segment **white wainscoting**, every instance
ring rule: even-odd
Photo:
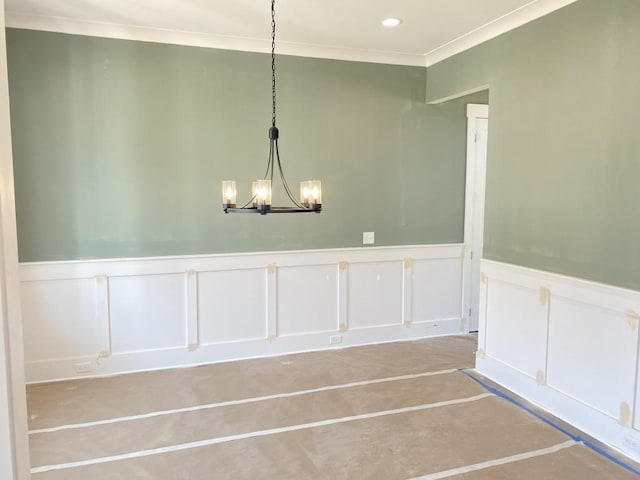
[[[477,370],[493,380],[611,446],[640,461],[640,397],[638,389],[639,355],[640,292],[628,290],[521,267],[483,260],[482,265],[480,309],[480,323]]]
[[[464,249],[462,245],[431,245],[238,254],[110,260],[31,263],[21,265],[21,276],[27,381],[33,382],[200,364],[227,360],[460,333],[467,323],[462,313],[462,266]]]

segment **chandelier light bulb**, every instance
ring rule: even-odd
[[[236,204],[236,196],[237,194],[236,189],[236,185],[235,181],[231,180],[223,181],[222,195],[223,197],[223,206],[226,206],[228,208],[235,208]]]

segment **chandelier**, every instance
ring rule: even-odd
[[[263,215],[270,213],[294,213],[313,212],[320,213],[322,206],[322,195],[321,182],[317,180],[311,180],[300,182],[300,198],[296,199],[285,179],[281,163],[278,147],[279,130],[276,126],[276,90],[275,57],[275,0],[271,0],[271,23],[272,31],[271,58],[272,88],[272,124],[268,131],[269,143],[269,154],[266,171],[263,179],[257,180],[252,183],[252,196],[244,205],[238,206],[236,202],[237,195],[236,184],[235,180],[225,180],[222,184],[223,209],[225,213],[257,213]],[[292,205],[279,207],[272,205],[272,188],[274,176],[274,168],[276,164],[280,180]]]

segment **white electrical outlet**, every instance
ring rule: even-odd
[[[629,450],[636,452],[640,452],[640,441],[632,437],[625,437],[623,441],[624,447]]]
[[[91,366],[91,362],[81,362],[83,363],[79,363],[75,364],[75,367],[76,373],[90,373],[92,370]]]
[[[330,342],[330,344],[338,344],[342,343],[342,336],[340,335],[332,335],[329,340]]]
[[[375,232],[363,232],[363,244],[374,244],[375,242]]]

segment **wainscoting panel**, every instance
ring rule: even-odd
[[[403,321],[402,316],[402,261],[384,262],[358,263],[349,265],[348,282],[348,324],[350,329],[355,329],[389,325],[401,325]]]
[[[509,366],[540,382],[544,382],[545,375],[547,330],[548,299],[537,290],[494,280],[491,284],[488,293],[487,310],[486,314],[492,326],[485,331],[486,347],[486,352],[492,356],[499,359]]]
[[[264,269],[256,269],[228,270],[203,272],[198,274],[198,316],[201,344],[213,344],[227,342],[234,342],[267,337],[266,297],[267,291],[267,275]]]
[[[33,382],[192,365],[237,359],[461,333],[467,320],[461,316],[461,295],[462,245],[429,245],[174,257],[87,261],[30,263],[21,265],[27,382]]]
[[[634,395],[638,339],[637,330],[628,323],[625,313],[603,308],[564,298],[554,298],[551,307],[551,322],[549,336],[549,361],[548,384],[553,388],[574,398],[583,400],[586,404],[608,415],[614,419],[630,424],[631,405]],[[576,319],[581,323],[576,329]]]
[[[167,274],[165,275],[149,275],[114,277],[109,280],[109,295],[112,354],[149,350],[157,350],[186,345],[185,312],[185,297],[184,274]]]
[[[339,327],[337,319],[338,311],[338,268],[334,265],[317,265],[305,267],[286,267],[278,268],[277,285],[277,331],[279,336],[299,335],[311,332],[335,332]]]
[[[413,321],[429,321],[453,318],[459,319],[463,316],[461,311],[462,307],[461,299],[462,293],[462,272],[460,259],[441,259],[437,260],[419,260],[412,262],[413,273],[412,304]]]
[[[640,402],[638,389],[639,355],[640,292],[615,287],[497,262],[482,260],[481,313],[477,371],[640,462],[640,433],[638,429]]]
[[[21,290],[23,323],[25,343],[24,356],[31,361],[45,361],[50,358],[96,356],[100,348],[97,341],[98,326],[95,320],[96,304],[94,279],[71,279],[62,281],[38,281],[23,283]]]

